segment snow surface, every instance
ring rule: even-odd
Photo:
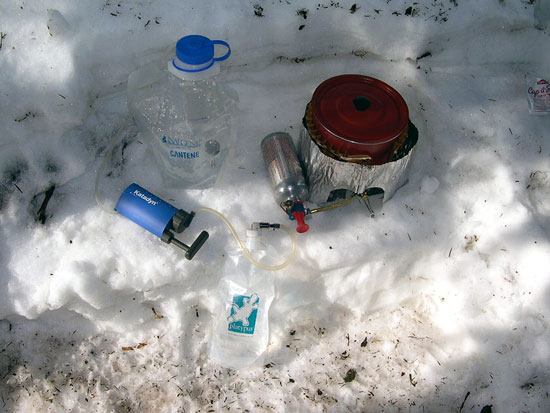
[[[343,411],[488,412],[550,411],[550,206],[550,116],[529,116],[524,75],[550,76],[549,36],[542,13],[535,20],[535,0],[497,0],[247,1],[41,1],[3,0],[0,5],[0,284],[0,409],[7,411],[140,411]],[[285,222],[285,216],[274,202],[258,143],[269,132],[283,130],[297,138],[304,107],[318,83],[337,74],[358,73],[376,77],[395,87],[404,97],[421,136],[406,185],[385,205],[383,215],[371,220],[360,202],[313,217],[310,232],[300,237],[299,255],[290,267],[276,274],[277,295],[271,310],[271,340],[264,359],[252,368],[237,372],[223,369],[208,360],[206,349],[213,318],[216,286],[232,240],[224,225],[213,216],[199,215],[181,238],[186,242],[205,228],[211,237],[193,262],[126,219],[106,213],[94,202],[94,180],[107,148],[128,115],[125,97],[125,79],[137,66],[161,57],[178,38],[191,33],[229,41],[234,53],[223,66],[225,80],[239,92],[238,140],[216,188],[200,191],[165,190],[140,134],[132,124],[125,128],[100,183],[102,197],[111,204],[129,183],[136,182],[189,211],[205,205],[225,213],[242,233],[252,221]],[[56,187],[41,220],[36,216],[50,186]]]

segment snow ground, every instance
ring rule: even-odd
[[[7,411],[347,411],[478,412],[490,405],[495,412],[544,411],[550,410],[550,282],[550,211],[549,116],[529,116],[524,75],[550,76],[549,34],[534,17],[536,2],[525,0],[422,0],[326,1],[215,2],[211,1],[4,1],[0,6],[0,125],[0,409]],[[271,342],[262,362],[239,373],[218,367],[207,359],[206,347],[213,318],[216,286],[231,238],[223,225],[213,217],[197,215],[186,237],[208,229],[211,239],[192,262],[128,221],[106,213],[94,203],[94,178],[110,141],[126,117],[125,79],[139,65],[160,57],[180,36],[197,33],[229,41],[234,53],[224,65],[225,79],[240,93],[238,141],[216,188],[202,191],[165,190],[135,127],[127,127],[101,182],[101,194],[111,203],[130,182],[137,182],[188,211],[204,205],[222,211],[242,230],[255,220],[277,222],[286,219],[273,200],[258,142],[270,132],[284,130],[297,138],[303,110],[315,87],[326,78],[343,73],[359,73],[379,78],[396,88],[404,97],[421,135],[407,184],[384,206],[384,214],[371,221],[359,203],[313,217],[310,232],[300,237],[299,255],[291,266],[276,274],[277,296],[271,310]],[[56,184],[42,224],[36,218],[47,189]]]

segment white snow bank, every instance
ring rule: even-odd
[[[373,411],[478,411],[491,404],[495,411],[546,411],[549,407],[549,245],[550,145],[547,138],[550,118],[528,115],[524,73],[549,74],[548,33],[535,28],[534,5],[527,1],[437,1],[313,2],[299,1],[225,3],[197,1],[70,3],[52,0],[28,3],[6,1],[1,5],[0,94],[0,289],[0,391],[3,409],[14,411],[208,411],[212,410]],[[124,130],[101,180],[100,194],[110,206],[128,183],[136,182],[183,209],[192,210],[204,205],[224,212],[242,231],[253,221],[283,222],[286,218],[273,200],[259,148],[261,137],[281,129],[297,138],[304,107],[318,83],[340,73],[359,73],[376,77],[395,87],[404,96],[421,137],[407,184],[385,205],[383,214],[372,221],[359,202],[313,217],[310,232],[301,237],[298,259],[287,269],[277,274],[277,296],[271,311],[271,342],[262,362],[245,372],[225,371],[208,360],[206,352],[219,272],[232,241],[224,226],[212,216],[198,215],[181,239],[189,241],[205,228],[211,237],[193,261],[185,261],[179,253],[122,217],[105,213],[95,202],[93,190],[96,173],[109,144],[128,115],[124,93],[126,76],[137,66],[158,58],[182,35],[194,33],[230,41],[234,54],[224,66],[225,78],[240,94],[238,142],[215,189],[174,192],[163,187],[144,140],[132,124]],[[42,224],[35,218],[50,186],[56,185]]]

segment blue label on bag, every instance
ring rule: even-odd
[[[230,314],[227,318],[229,331],[244,334],[254,334],[259,302],[259,297],[255,293],[250,296],[236,295],[233,297],[231,311],[230,309]]]

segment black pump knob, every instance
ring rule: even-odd
[[[162,234],[161,240],[168,244],[172,244],[185,251],[185,259],[191,260],[196,254],[209,237],[208,231],[202,231],[192,244],[189,246],[175,238],[173,234],[167,230]]]

